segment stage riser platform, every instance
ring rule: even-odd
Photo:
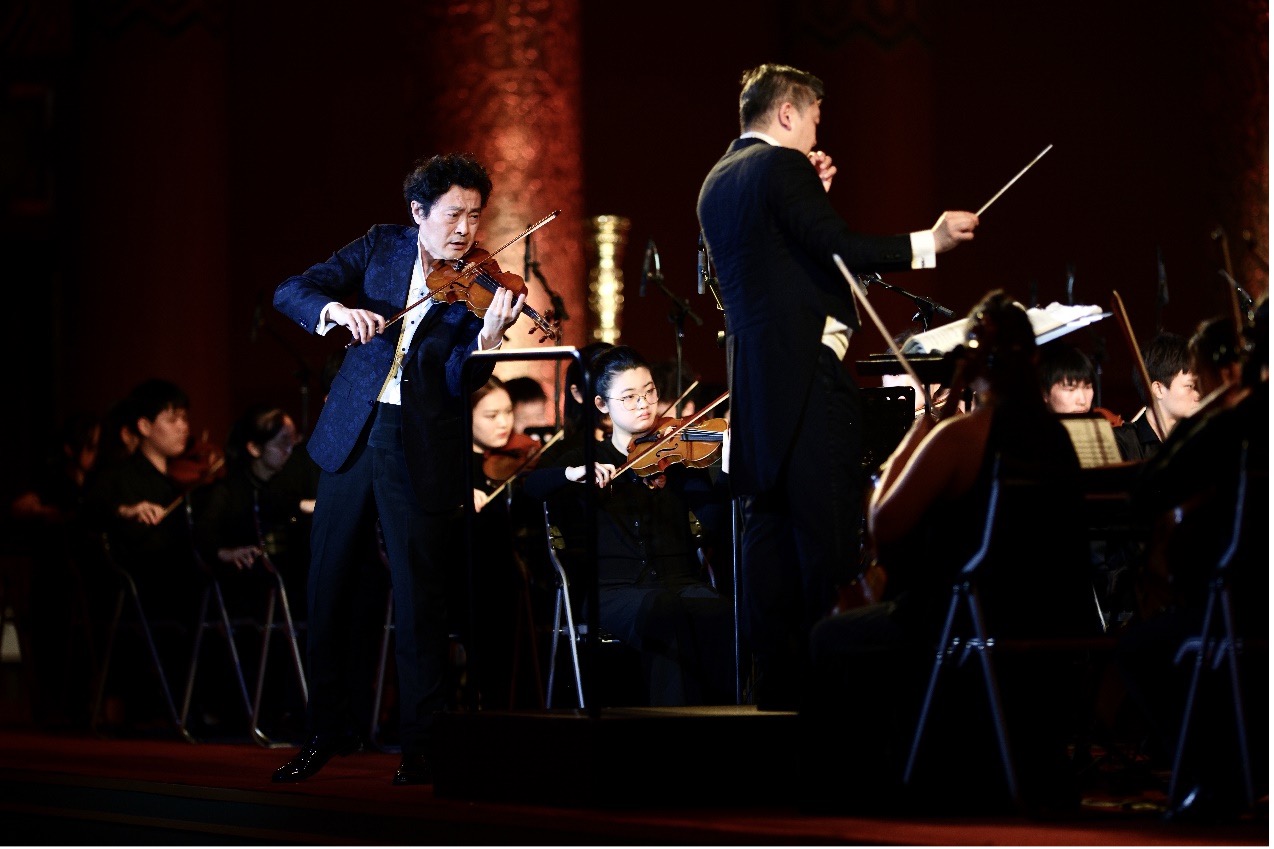
[[[443,748],[435,767],[435,793],[441,797],[494,801],[518,800],[553,805],[622,807],[642,805],[737,805],[758,802],[777,804],[792,801],[798,726],[796,714],[730,706],[722,708],[610,708],[591,718],[585,711],[559,710],[540,712],[477,712],[444,716]]]

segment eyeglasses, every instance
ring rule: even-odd
[[[609,400],[617,401],[621,403],[625,410],[631,411],[637,408],[639,400],[644,400],[648,406],[653,406],[659,397],[657,388],[651,387],[641,394],[633,393],[618,397],[607,396]]]

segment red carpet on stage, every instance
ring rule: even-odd
[[[433,787],[393,787],[390,782],[398,757],[385,753],[361,753],[334,760],[312,780],[296,785],[272,785],[270,775],[294,750],[264,749],[247,742],[190,744],[173,739],[101,739],[85,735],[43,733],[12,728],[0,731],[0,831],[8,844],[222,844],[625,845],[640,844],[730,845],[1268,845],[1267,802],[1258,815],[1236,823],[1205,828],[1162,823],[1153,803],[1135,799],[1089,800],[1077,815],[1054,822],[1020,817],[921,818],[815,815],[786,804],[731,806],[569,806],[436,795]],[[528,785],[527,799],[543,796]],[[783,781],[783,776],[767,776],[758,781]]]

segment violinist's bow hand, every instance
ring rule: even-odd
[[[973,240],[974,232],[979,222],[978,217],[973,213],[965,211],[945,211],[932,228],[935,239],[935,247],[936,253],[942,253],[950,250],[962,242]]]
[[[361,344],[368,342],[376,335],[384,331],[386,324],[386,318],[372,311],[361,309],[351,309],[341,304],[335,304],[328,310],[328,319],[349,329],[355,341]]]
[[[832,180],[837,171],[836,166],[832,164],[832,158],[824,152],[818,150],[809,152],[808,157],[810,161],[814,166],[823,185],[825,191],[830,191]]]

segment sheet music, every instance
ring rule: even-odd
[[[1100,415],[1089,417],[1069,417],[1060,419],[1069,435],[1081,467],[1086,469],[1116,464],[1123,461],[1110,422]]]
[[[1064,305],[1054,301],[1044,308],[1030,308],[1026,310],[1037,339],[1037,343],[1041,344],[1066,333],[1109,315],[1096,305]],[[970,319],[964,318],[911,337],[903,347],[903,353],[944,353],[965,342]]]

